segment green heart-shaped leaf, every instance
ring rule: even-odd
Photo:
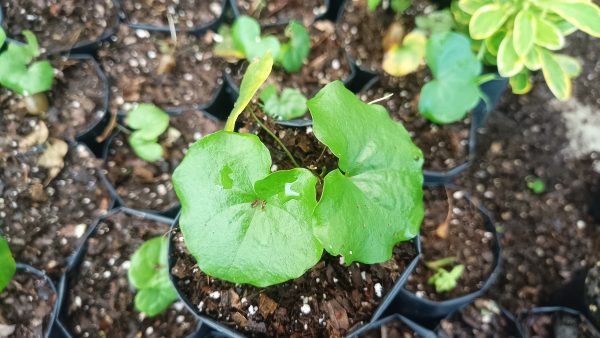
[[[290,120],[305,115],[307,108],[306,104],[307,100],[306,98],[298,89],[286,88],[282,91],[281,96],[278,96],[275,86],[271,85],[262,92],[260,96],[263,103],[264,112],[272,118],[284,120]]]
[[[278,57],[280,50],[280,44],[276,37],[272,36],[261,36],[261,31],[259,23],[254,18],[247,16],[241,16],[235,20],[232,29],[232,33],[234,45],[237,49],[241,50],[249,61],[252,61],[256,58],[261,58],[270,51],[274,59]]]
[[[286,35],[289,39],[289,42],[282,45],[278,60],[279,64],[288,72],[298,72],[308,58],[310,51],[310,45],[311,45],[309,33],[304,26],[296,21],[291,21],[286,30]]]
[[[156,106],[151,104],[141,104],[128,112],[125,122],[130,128],[134,130],[128,138],[129,143],[138,157],[146,161],[152,162],[160,160],[163,154],[162,146],[157,143],[159,136],[167,130],[169,123],[169,115]]]
[[[7,241],[4,237],[0,235],[0,293],[7,287],[15,273],[16,269],[16,264],[11,252]]]
[[[347,264],[357,261],[364,263],[380,263],[390,259],[393,247],[398,243],[412,238],[417,235],[423,217],[422,190],[423,177],[422,172],[423,154],[412,142],[408,133],[401,124],[394,122],[382,106],[364,104],[340,82],[336,81],[327,85],[307,103],[313,118],[314,135],[339,158],[339,168],[329,173],[324,180],[323,194],[314,212],[314,233],[331,255],[343,255]]]
[[[323,249],[312,233],[311,215],[316,203],[316,177],[308,170],[301,168],[271,173],[271,158],[268,150],[255,135],[243,134],[222,131],[207,136],[192,145],[183,161],[173,175],[174,186],[182,205],[180,224],[186,245],[202,270],[209,275],[235,283],[246,283],[261,287],[284,282],[298,277],[319,261]]]
[[[161,288],[171,287],[168,274],[168,247],[169,243],[167,237],[157,237],[144,242],[135,252],[131,258],[131,265],[128,274],[129,281],[136,289]]]

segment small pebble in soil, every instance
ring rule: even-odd
[[[306,315],[310,314],[311,310],[311,308],[309,304],[303,304],[301,307],[301,312],[305,315]]]

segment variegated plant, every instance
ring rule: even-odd
[[[590,0],[460,0],[451,7],[458,24],[468,25],[469,35],[475,40],[479,40],[480,55],[486,62],[497,65],[500,75],[510,78],[510,83],[514,93],[521,94],[526,93],[532,88],[530,71],[542,70],[545,79],[552,93],[560,100],[566,100],[572,95],[571,79],[579,75],[581,68],[577,60],[567,55],[557,53],[565,46],[565,36],[580,30],[594,37],[600,37],[600,8]]]

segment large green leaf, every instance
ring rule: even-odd
[[[423,177],[422,172],[423,154],[412,142],[408,133],[401,124],[394,122],[382,106],[364,104],[340,82],[336,81],[327,85],[307,103],[313,118],[314,135],[331,150],[339,160],[339,168],[329,173],[324,180],[323,194],[314,212],[314,232],[330,255],[343,255],[347,265],[355,261],[365,263],[379,263],[391,259],[393,247],[399,242],[410,239],[417,235],[423,217],[422,190]]]
[[[549,8],[570,23],[579,29],[594,37],[600,37],[600,7],[589,0],[557,0],[549,2]]]
[[[301,168],[271,173],[271,158],[268,150],[255,135],[221,131],[207,136],[192,145],[183,161],[173,175],[174,186],[182,205],[180,224],[186,245],[202,270],[209,275],[235,283],[246,283],[261,287],[284,282],[298,277],[319,261],[323,249],[312,233],[311,215],[316,205],[316,177],[308,170]]]
[[[261,58],[251,62],[242,80],[240,87],[239,96],[235,103],[232,111],[226,123],[224,130],[233,131],[235,127],[235,123],[238,117],[250,102],[260,87],[266,80],[270,74],[273,66],[273,58],[271,54],[267,53]]]
[[[571,81],[567,73],[563,68],[560,63],[551,52],[541,49],[540,50],[540,59],[545,80],[553,94],[560,100],[564,101],[570,98],[572,90]]]
[[[536,20],[535,43],[540,46],[547,48],[551,50],[557,50],[563,48],[565,42],[564,37],[559,29],[552,23],[542,18],[537,18]]]
[[[300,23],[292,20],[286,29],[286,35],[289,39],[289,41],[281,46],[281,50],[278,57],[278,61],[285,70],[290,73],[299,71],[308,57],[310,52],[310,37],[306,28]]]
[[[513,36],[508,34],[501,42],[498,54],[498,70],[500,75],[504,77],[511,77],[519,73],[524,67],[524,58],[520,57],[514,49]]]
[[[16,270],[16,264],[9,247],[7,240],[0,234],[0,293],[7,287],[11,280]]]
[[[497,31],[512,13],[511,7],[495,3],[486,5],[476,10],[469,24],[469,31],[472,38],[479,40],[486,39]]]
[[[523,58],[527,55],[534,45],[535,36],[536,28],[536,22],[534,14],[527,10],[521,10],[517,15],[515,19],[514,25],[513,40],[513,45],[514,49],[519,56]]]
[[[480,97],[480,93],[477,79],[481,72],[481,65],[475,54],[471,51],[469,38],[457,33],[436,33],[429,40],[427,46],[427,63],[434,76],[434,80],[426,84],[422,89],[419,101],[419,111],[427,119],[436,123],[444,124],[459,121],[476,105]]]
[[[280,44],[276,37],[272,36],[261,36],[260,24],[254,18],[247,16],[241,16],[235,20],[232,29],[232,33],[234,45],[237,49],[242,50],[249,61],[252,61],[256,58],[260,58],[270,52],[275,60],[278,56],[280,51]]]

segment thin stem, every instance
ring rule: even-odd
[[[301,167],[291,153],[279,138],[265,125],[264,125],[256,115],[251,107],[248,107],[250,113],[257,123],[278,143],[287,155],[295,167]]]
[[[116,124],[116,128],[120,131],[126,134],[126,135],[130,135],[131,133],[131,131],[125,127],[119,124]]]
[[[377,103],[388,99],[394,95],[393,93],[390,93],[381,98],[373,100],[374,101],[368,102],[369,105]]]

